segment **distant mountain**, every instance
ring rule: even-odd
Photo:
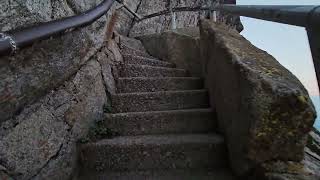
[[[320,129],[320,96],[311,96],[311,100],[312,100],[315,106],[318,116],[316,120],[316,123],[314,125],[319,131]]]

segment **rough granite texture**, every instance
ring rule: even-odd
[[[134,77],[132,78],[119,78],[117,82],[117,87],[118,93],[144,92],[168,91],[181,90],[189,90],[202,89],[203,87],[203,79],[199,78],[189,77],[166,77],[162,78],[154,77],[156,78],[144,77]]]
[[[109,139],[105,139],[96,143],[90,143],[83,145],[80,152],[83,162],[83,172],[101,172],[124,171],[155,170],[190,169],[188,170],[198,169],[223,168],[227,164],[224,158],[226,151],[224,141],[221,136],[214,134],[183,134],[181,135],[159,135],[137,136],[126,136]]]
[[[172,68],[176,66],[173,63],[169,63],[164,61],[156,60],[157,59],[147,58],[143,57],[134,55],[127,55],[125,54],[123,55],[124,63],[128,64],[145,65],[154,66],[163,67],[167,67]]]
[[[112,112],[116,113],[123,112],[135,112],[156,111],[169,110],[186,109],[201,108],[205,108],[209,107],[208,96],[208,92],[205,90],[191,90],[187,91],[163,91],[157,92],[135,93],[128,93],[118,94],[112,95],[112,101],[113,103]]]
[[[156,111],[128,113],[107,114],[104,122],[104,126],[111,129],[119,134],[123,136],[132,135],[157,134],[179,134],[186,133],[206,133],[213,132],[215,127],[216,121],[213,114],[211,109],[189,109],[187,110]]]
[[[304,159],[304,148],[306,144],[307,135],[311,131],[316,115],[314,107],[306,90],[296,77],[283,67],[270,55],[254,46],[235,31],[229,29],[222,25],[203,20],[201,23],[201,49],[202,61],[210,94],[210,102],[215,105],[219,123],[219,127],[226,137],[229,153],[229,157],[233,170],[239,175],[244,175],[254,170],[262,164],[271,160],[294,161],[298,162]]]
[[[161,67],[157,67],[145,65],[141,65],[127,64],[126,65],[122,64],[118,66],[119,74],[122,77],[183,77],[187,76],[188,72],[184,69],[170,68]]]
[[[224,170],[220,169],[218,170],[211,170],[213,171],[201,170],[194,171],[186,170],[176,170],[148,171],[144,171],[122,172],[104,173],[92,175],[94,174],[90,174],[79,179],[81,180],[89,180],[87,179],[94,180],[129,180],[127,179],[134,180],[151,180],[149,179],[156,180],[210,180],[234,180],[238,179],[229,173],[231,172]]]
[[[37,43],[31,47],[23,50],[14,56],[1,57],[0,66],[0,123],[20,113],[25,106],[33,103],[53,89],[59,86],[78,71],[80,67],[86,63],[98,50],[104,44],[106,27],[110,17],[114,11],[116,3],[107,14],[91,25],[85,28],[79,29],[65,35]],[[1,2],[0,13],[0,31],[8,31],[16,28],[20,28],[76,14],[89,9],[97,5],[101,0],[90,1],[86,0],[76,1],[72,0],[46,1],[34,1],[30,0],[18,2],[10,0],[5,0]],[[119,31],[128,31],[131,23],[126,22],[132,20],[129,15],[121,11],[118,24],[122,29],[116,29]],[[136,9],[140,1],[126,1],[132,9]]]
[[[22,50],[13,56],[0,57],[0,179],[6,178],[21,179],[70,179],[77,169],[77,155],[76,143],[78,139],[86,135],[88,130],[95,120],[102,119],[104,107],[111,102],[106,98],[116,91],[113,73],[116,64],[123,60],[117,44],[111,40],[108,48],[103,47],[105,39],[106,26],[117,5],[114,5],[107,14],[88,27],[74,30],[66,34],[36,43],[32,46]],[[77,14],[96,6],[102,0],[76,0],[38,1],[30,0],[22,1],[2,0],[0,8],[0,31],[9,31]],[[133,18],[124,11],[120,11],[115,30],[122,34],[128,34]],[[134,10],[138,7],[139,0],[124,1]]]
[[[76,140],[85,135],[88,128],[93,120],[101,119],[103,112],[103,106],[106,101],[106,97],[103,80],[101,73],[101,67],[97,61],[91,60],[80,69],[78,73],[60,87],[54,90],[34,104],[25,109],[22,113],[13,119],[7,122],[1,131],[0,150],[0,159],[1,165],[5,167],[7,172],[15,179],[45,179],[49,177],[52,179],[65,179],[70,178],[75,167],[76,160],[75,147]]]

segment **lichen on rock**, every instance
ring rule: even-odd
[[[206,79],[210,93],[211,104],[214,104],[218,117],[220,130],[225,134],[229,151],[229,156],[233,170],[239,175],[245,175],[257,169],[263,164],[274,160],[299,162],[304,159],[304,148],[306,144],[308,134],[311,130],[316,116],[315,109],[309,97],[308,93],[299,80],[279,63],[270,55],[254,46],[237,32],[221,24],[203,20],[200,27],[201,33],[201,52],[203,65]]]

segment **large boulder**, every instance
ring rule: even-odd
[[[225,135],[228,148],[231,165],[236,174],[240,175],[244,175],[254,171],[265,163],[274,160],[300,162],[304,157],[304,150],[308,134],[312,128],[316,115],[314,107],[305,88],[295,76],[286,69],[270,55],[254,46],[237,32],[223,25],[211,22],[206,20],[202,20],[200,29],[201,39],[201,51],[202,59],[206,80],[210,93],[210,101],[212,105],[216,109],[220,130]]]
[[[101,120],[107,104],[111,103],[108,98],[108,93],[113,93],[115,83],[112,74],[112,65],[115,60],[112,52],[107,49],[103,49],[80,68],[78,72],[60,86],[51,91],[35,103],[26,107],[20,114],[0,125],[0,168],[0,178],[5,177],[2,173],[15,179],[70,179],[75,175],[77,168],[77,152],[76,145],[78,140],[86,136],[90,127],[97,121]]]

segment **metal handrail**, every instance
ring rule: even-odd
[[[229,13],[236,15],[244,16],[258,19],[276,22],[293,25],[304,27],[313,26],[315,25],[320,26],[320,6],[304,6],[294,5],[288,6],[278,5],[274,6],[270,5],[223,5],[221,6],[217,6],[213,9]]]
[[[32,44],[37,41],[47,39],[54,35],[76,28],[81,27],[87,26],[91,24],[106,13],[110,8],[115,1],[116,0],[105,0],[97,6],[81,14],[49,22],[44,23],[18,31],[14,31],[5,33],[0,33],[0,56],[6,55],[10,54],[18,49],[23,48]]]
[[[268,6],[262,5],[258,6],[238,5],[223,5],[221,6],[217,6],[213,9],[229,13],[236,15],[249,17],[264,20],[270,21],[292,25],[299,26],[306,28],[308,36],[311,51],[318,84],[319,89],[320,87],[320,6]]]
[[[320,6],[308,6],[296,5],[292,6],[274,5],[241,5],[219,4],[214,6],[208,7],[204,7],[200,6],[196,7],[177,7],[147,15],[141,18],[140,21],[166,14],[174,12],[195,11],[219,11],[230,14],[248,17],[275,22],[292,25],[299,26],[306,28],[308,36],[309,42],[314,64],[316,74],[317,78],[318,86],[320,89]],[[175,22],[175,19],[171,20]]]
[[[174,15],[174,12],[191,11],[198,11],[202,10],[211,11],[221,11],[236,15],[250,17],[270,21],[305,27],[307,31],[314,64],[319,88],[320,86],[320,6],[268,6],[262,5],[259,6],[255,5],[251,6],[243,5],[232,5],[224,4],[210,7],[171,7],[170,9],[151,14],[143,17],[141,17],[137,14],[124,6],[131,14],[137,18],[137,21],[141,21],[150,18],[170,13]],[[99,18],[107,12],[115,1],[116,0],[105,0],[96,7],[83,13],[84,14],[69,17],[45,23],[18,31],[16,31],[5,33],[0,33],[0,56],[9,54],[15,51],[19,48],[23,48],[32,44],[36,41],[46,39],[56,34],[75,28],[86,26],[90,24]],[[123,4],[123,0],[117,0],[118,2]],[[175,15],[171,17],[175,19]]]

